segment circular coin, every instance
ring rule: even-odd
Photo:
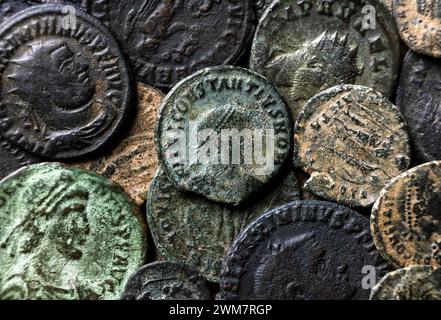
[[[438,60],[431,58],[409,51],[406,55],[401,73],[397,97],[397,104],[406,119],[409,129],[409,134],[411,139],[413,152],[417,161],[421,163],[441,159],[441,94],[439,84],[441,84],[441,65]]]
[[[364,281],[367,269],[380,280],[387,270],[387,266],[380,258],[372,243],[368,219],[345,207],[328,202],[312,201],[296,201],[266,213],[251,223],[235,240],[223,262],[220,285],[221,289],[220,299],[259,299],[307,300],[368,299],[371,290]]]
[[[441,199],[441,161],[434,161],[411,169],[392,180],[382,191],[379,198],[373,208],[371,218],[371,229],[375,244],[384,257],[396,268],[400,268],[415,265],[430,265],[435,268],[441,265],[441,217],[440,213]]]
[[[111,179],[123,187],[129,196],[139,205],[145,202],[149,184],[157,170],[158,164],[154,141],[154,129],[156,122],[156,114],[163,97],[163,93],[145,84],[137,83],[138,101],[138,108],[135,120],[127,134],[122,137],[117,147],[112,149],[96,158],[87,160],[73,164],[75,166],[90,170]]]
[[[144,264],[146,253],[146,225],[136,206],[129,201],[122,189],[109,180],[80,169],[69,168],[57,163],[45,163],[25,167],[0,182],[0,299],[118,299],[129,276]]]
[[[393,19],[384,7],[375,1],[354,0],[294,1],[277,0],[272,3],[260,22],[254,39],[250,63],[252,69],[273,81],[288,103],[294,117],[310,97],[328,88],[341,84],[358,84],[374,88],[388,96],[393,92],[398,71],[400,53],[399,48],[399,39]]]
[[[374,203],[385,183],[407,169],[410,163],[410,149],[408,136],[404,119],[398,109],[379,93],[370,88],[352,85],[344,85],[331,88],[311,98],[299,114],[295,128],[295,164],[311,175],[305,186],[306,190],[322,198],[352,206],[368,207]]]
[[[260,189],[279,171],[289,154],[291,142],[291,123],[285,102],[268,80],[257,74],[245,69],[233,67],[218,67],[206,69],[187,78],[174,87],[164,100],[159,113],[158,125],[156,129],[156,140],[160,160],[170,178],[179,189],[195,192],[217,202],[238,204]]]
[[[192,270],[184,264],[173,262],[156,262],[144,266],[131,276],[121,297],[122,300],[210,300],[210,293],[206,285],[205,279],[197,272]]]
[[[441,269],[434,270],[428,266],[411,266],[406,268],[389,273],[373,288],[370,299],[373,300],[441,300]]]
[[[71,158],[92,152],[107,142],[121,125],[128,110],[130,94],[128,72],[121,54],[116,43],[105,27],[92,17],[78,10],[75,23],[65,25],[65,14],[61,5],[38,5],[25,10],[10,18],[0,29],[0,75],[1,79],[0,110],[0,133],[3,137],[24,150],[52,159]]]
[[[137,80],[162,88],[171,88],[175,83],[189,75],[206,67],[227,64],[234,64],[240,57],[250,39],[253,29],[252,23],[254,16],[251,0],[188,0],[184,1],[156,0],[91,0],[91,6],[99,7],[99,3],[106,7],[107,15],[99,18],[107,24],[118,39],[124,52],[129,58]]]
[[[427,55],[435,57],[441,57],[441,5],[438,0],[393,0],[393,11],[399,32],[406,45],[414,51]]]
[[[247,224],[267,210],[287,202],[300,199],[297,183],[293,172],[283,173],[283,180],[267,187],[265,193],[257,197],[255,203],[245,204],[238,207],[232,207],[213,202],[197,195],[178,191],[168,179],[164,172],[160,170],[152,181],[147,202],[147,220],[154,241],[161,256],[168,260],[180,261],[189,265],[200,272],[210,281],[218,282],[221,262],[229,246],[235,237]]]

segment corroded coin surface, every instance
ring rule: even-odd
[[[147,203],[147,214],[148,224],[158,251],[165,259],[184,262],[200,272],[209,280],[215,282],[219,281],[219,275],[221,262],[229,246],[235,237],[246,225],[266,211],[284,203],[300,199],[297,181],[292,172],[284,173],[282,181],[267,187],[266,192],[259,196],[255,204],[244,204],[238,207],[231,207],[210,201],[205,198],[189,193],[179,192],[168,179],[161,169],[152,182]]]
[[[405,267],[413,265],[429,265],[433,267],[441,266],[441,218],[440,214],[441,200],[441,161],[433,161],[414,168],[393,179],[382,191],[379,198],[373,208],[371,218],[371,229],[375,244],[384,257],[396,268]]]
[[[412,145],[412,150],[416,161],[420,163],[441,159],[441,63],[436,59],[428,57],[409,51],[405,58],[401,73],[397,96],[397,105],[402,112],[407,122]]]
[[[87,14],[77,10],[75,24],[65,25],[66,16],[61,5],[38,5],[25,10],[10,18],[0,29],[0,75],[1,79],[0,108],[0,133],[3,137],[24,150],[53,159],[70,158],[91,153],[106,143],[122,124],[130,105],[130,92],[128,71],[121,53],[116,42],[104,26]]]
[[[221,274],[220,299],[260,299],[307,300],[368,299],[371,289],[362,283],[366,275],[363,271],[366,266],[370,266],[379,280],[387,271],[387,265],[379,256],[372,243],[368,219],[354,211],[342,206],[327,202],[313,201],[297,201],[266,213],[251,223],[235,240],[224,260]]]
[[[149,184],[157,170],[158,164],[154,141],[154,129],[156,122],[156,117],[159,106],[163,98],[163,93],[156,89],[141,83],[137,83],[138,101],[138,107],[134,122],[131,124],[130,129],[124,137],[119,142],[117,146],[98,158],[92,159],[74,164],[74,165],[97,173],[111,179],[121,185],[130,197],[139,205],[143,204],[146,199]]]
[[[441,269],[434,270],[429,266],[411,266],[387,274],[373,289],[370,299],[373,300],[441,300]]]
[[[195,192],[212,200],[224,203],[238,204],[260,189],[279,171],[289,154],[291,141],[291,122],[285,102],[273,85],[266,79],[255,73],[245,69],[233,67],[216,67],[205,69],[183,80],[166,96],[160,110],[156,135],[159,157],[169,177],[179,189]]]
[[[69,168],[57,163],[32,165],[24,168],[0,182],[0,299],[117,299],[131,274],[144,264],[147,248],[145,224],[136,206],[129,201],[122,189],[109,180],[80,169]]]
[[[253,70],[265,76],[275,84],[287,101],[293,115],[297,114],[303,105],[309,98],[323,90],[339,84],[358,84],[374,88],[388,96],[393,92],[399,65],[399,39],[393,19],[388,11],[376,1],[353,0],[316,0],[294,1],[277,0],[272,3],[268,12],[260,21],[253,43],[250,65]]]
[[[96,13],[91,13],[96,16],[102,11],[106,13],[99,18],[107,24],[118,39],[124,52],[128,56],[138,80],[161,88],[169,88],[182,79],[189,75],[206,67],[227,64],[234,64],[240,57],[249,41],[254,28],[252,24],[254,17],[252,0],[187,0],[183,1],[157,0],[91,0],[91,6],[96,7]],[[104,6],[106,10],[99,10]]]
[[[438,0],[393,0],[393,11],[399,32],[406,45],[414,51],[427,55],[435,57],[441,57],[441,2]]]
[[[332,87],[309,100],[299,115],[296,123],[294,136],[295,144],[295,159],[296,165],[312,176],[305,184],[305,189],[323,198],[352,206],[368,207],[374,203],[384,185],[391,179],[407,169],[410,162],[410,146],[405,121],[398,109],[379,93],[367,87],[348,85]]]
[[[123,300],[210,300],[210,293],[206,285],[206,281],[201,275],[184,264],[173,262],[156,262],[145,266],[138,270],[128,281],[121,298]]]

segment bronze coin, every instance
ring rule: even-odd
[[[371,231],[373,235],[375,245],[385,258],[396,268],[405,267],[413,265],[430,265],[434,267],[440,266],[441,258],[441,215],[440,211],[441,205],[441,161],[433,161],[414,168],[394,178],[382,191],[372,210],[371,221]]]

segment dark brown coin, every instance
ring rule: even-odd
[[[386,263],[380,258],[372,242],[368,219],[356,212],[342,206],[327,202],[313,201],[296,201],[268,212],[248,225],[235,240],[224,260],[221,274],[220,299],[284,299],[305,300],[368,299],[371,289],[365,278],[368,269],[372,273],[373,281],[379,280],[388,270]]]
[[[397,105],[402,112],[407,122],[412,145],[412,149],[416,161],[420,163],[441,159],[441,64],[439,60],[421,55],[409,50],[405,58],[401,73],[397,97]]]
[[[305,189],[322,198],[352,206],[368,207],[374,203],[386,182],[407,169],[410,162],[410,149],[408,136],[404,119],[397,108],[379,93],[372,89],[366,87],[351,85],[342,85],[326,90],[310,99],[302,110],[298,117],[295,128],[295,159],[296,165],[312,176],[305,184]]]
[[[50,159],[62,159],[76,157],[90,153],[102,146],[114,135],[123,122],[129,108],[131,95],[128,72],[122,55],[115,40],[100,22],[79,10],[75,14],[75,24],[66,23],[66,16],[61,5],[38,5],[24,10],[10,18],[0,29],[0,74],[2,78],[0,100],[0,133],[3,137],[24,150]]]
[[[412,50],[427,55],[435,57],[441,57],[441,4],[439,0],[393,0],[393,11],[398,29],[403,40]]]
[[[429,265],[433,267],[441,266],[441,161],[433,161],[414,168],[393,179],[382,191],[379,198],[373,208],[371,218],[371,229],[375,244],[382,255],[396,268],[400,268],[415,265]]]
[[[173,262],[156,262],[145,266],[132,275],[128,281],[121,298],[123,300],[210,300],[210,293],[206,285],[206,281],[201,275],[184,264]]]

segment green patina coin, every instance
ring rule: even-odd
[[[80,169],[69,168],[57,163],[45,163],[25,167],[0,182],[0,299],[118,299],[127,280],[145,261],[147,248],[145,223],[136,206],[130,202],[120,187],[108,180]]]
[[[251,71],[236,67],[216,67],[206,69],[183,80],[166,96],[160,109],[155,139],[160,160],[170,179],[178,189],[194,192],[221,203],[238,204],[260,189],[274,177],[288,157],[292,140],[292,125],[286,104],[274,86],[265,78]]]
[[[389,273],[372,289],[370,300],[441,300],[441,269],[433,269],[429,266],[417,266],[415,265]]]
[[[285,98],[294,117],[299,111],[305,102],[314,95],[333,86],[343,84],[357,84],[374,88],[387,96],[391,95],[394,89],[399,67],[399,37],[391,13],[377,0],[274,0],[261,19],[254,38],[250,62],[251,69],[265,76],[273,82]]]
[[[229,246],[236,236],[246,225],[269,209],[288,202],[300,199],[299,191],[296,179],[293,172],[284,173],[281,181],[276,180],[270,184],[260,196],[256,196],[254,204],[243,204],[237,207],[216,203],[197,195],[178,191],[169,180],[163,170],[159,170],[150,187],[147,205],[147,214],[148,224],[158,251],[165,259],[177,261],[188,264],[200,272],[209,280],[215,282],[219,281],[219,275],[222,260]]]

